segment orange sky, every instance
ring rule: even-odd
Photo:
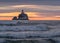
[[[27,16],[28,14],[29,20],[60,20],[60,18],[56,17],[44,17],[37,15],[39,13],[35,12],[26,12]],[[21,13],[19,12],[13,12],[11,13],[0,13],[0,20],[13,20],[11,19],[15,16],[17,16]],[[6,18],[6,16],[7,16],[7,17]]]
[[[13,20],[11,19],[15,16],[18,16],[20,14],[20,10],[22,10],[23,9],[28,16],[29,18],[29,20],[60,20],[60,6],[56,6],[48,5],[8,5],[10,6],[4,5],[6,6],[2,5],[4,6],[0,6],[0,20]],[[8,12],[9,12],[9,13],[8,14]]]

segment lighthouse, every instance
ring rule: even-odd
[[[13,17],[13,20],[25,20],[29,20],[28,17],[27,13],[26,15],[23,9],[21,12],[22,13],[17,16],[19,17]],[[14,19],[14,18],[15,18],[16,19]]]

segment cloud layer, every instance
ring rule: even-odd
[[[38,12],[37,16],[38,15],[40,15],[48,17],[51,16],[60,16],[60,0],[0,0],[0,13],[9,13],[12,12],[10,13],[14,12],[18,12],[23,9],[27,12]],[[1,15],[2,14],[0,14],[0,15]]]

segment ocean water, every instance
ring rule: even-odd
[[[36,21],[34,20],[35,21],[30,20],[32,21],[18,21],[20,20],[15,21],[17,20],[9,21],[5,20],[7,21],[0,21],[0,43],[60,43],[60,21],[58,20],[42,20]]]

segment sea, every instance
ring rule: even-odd
[[[60,20],[27,20],[29,21],[25,20],[21,20],[23,21],[19,20],[0,20],[0,43],[60,43]]]

